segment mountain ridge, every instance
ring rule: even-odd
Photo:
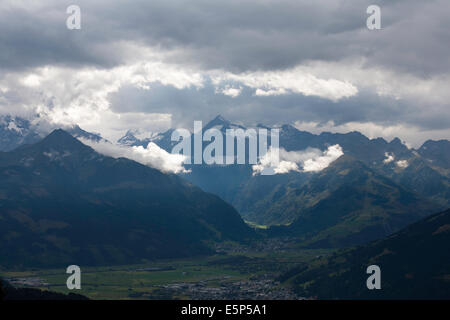
[[[445,166],[441,168],[434,166],[428,159],[422,159],[420,154],[417,150],[408,148],[399,138],[394,138],[390,141],[380,138],[369,139],[360,132],[337,133],[325,132],[318,134],[302,131],[291,125],[285,124],[280,127],[280,146],[288,151],[302,152],[312,147],[324,151],[330,146],[338,144],[342,148],[344,155],[351,156],[405,188],[425,196],[430,200],[443,207],[450,205],[450,181]],[[290,172],[282,177],[260,176],[254,176],[251,164],[225,166],[197,165],[189,165],[190,174],[182,174],[186,179],[206,191],[216,194],[236,207],[245,219],[258,224],[265,224],[261,219],[261,213],[271,206],[271,199],[278,199],[290,183],[299,186],[306,180],[311,178],[314,174]],[[246,129],[240,125],[237,125],[219,115],[205,125],[204,130],[211,127],[219,127],[222,132],[232,126]],[[153,141],[170,153],[171,148],[170,135],[163,133],[164,139]],[[278,220],[276,215],[269,224],[284,224],[289,221]]]
[[[271,215],[288,214],[296,218],[286,227],[274,227],[273,232],[287,232],[292,235],[303,237],[305,246],[314,247],[347,247],[382,238],[431,213],[443,208],[402,187],[390,179],[377,173],[362,162],[351,157],[344,155],[334,162],[330,166],[314,176],[303,185],[287,192],[267,210],[274,211]]]
[[[298,271],[293,270],[284,277],[300,295],[322,299],[450,299],[450,283],[448,272],[450,265],[450,209],[445,211],[431,215],[399,231],[384,239],[372,242],[359,247],[339,252],[327,257],[320,258],[308,267]],[[369,276],[365,269],[370,265],[376,265],[380,267],[381,273],[381,290],[368,290],[366,286],[366,280]]]
[[[63,130],[56,130],[43,140],[33,145],[28,145],[8,153],[0,154],[0,238],[0,256],[4,257],[1,265],[46,266],[62,265],[70,263],[93,265],[133,263],[148,259],[208,254],[214,252],[207,243],[226,239],[241,240],[253,235],[235,210],[216,196],[204,192],[175,175],[168,175],[125,158],[116,159],[99,154]]]

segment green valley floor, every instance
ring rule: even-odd
[[[214,256],[175,260],[159,260],[137,265],[90,267],[81,267],[81,289],[69,291],[66,286],[66,280],[70,275],[65,273],[65,269],[0,270],[0,276],[16,287],[30,287],[64,293],[73,292],[83,295],[91,299],[285,299],[303,299],[291,290],[288,283],[282,282],[279,277],[287,271],[296,268],[301,268],[331,253],[329,250],[310,250],[300,249],[287,239],[273,239],[262,243],[244,246],[233,243],[225,243],[217,247],[218,254]]]

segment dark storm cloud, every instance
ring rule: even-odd
[[[394,125],[398,123],[408,123],[430,129],[444,129],[448,127],[449,112],[441,113],[428,112],[426,108],[420,113],[418,106],[391,98],[382,98],[370,91],[362,91],[357,96],[334,102],[316,97],[306,97],[300,94],[292,94],[265,97],[255,96],[253,89],[243,86],[241,94],[236,98],[217,93],[217,88],[208,82],[203,88],[187,88],[179,90],[171,86],[155,84],[149,90],[145,90],[129,86],[110,96],[112,110],[119,113],[135,112],[154,113],[168,113],[172,114],[175,126],[191,128],[194,120],[200,120],[207,121],[220,114],[233,121],[255,124],[259,123],[270,125],[291,122],[293,119],[308,122],[324,123],[331,120],[337,125],[353,122],[372,122],[387,126]]]
[[[336,61],[353,57],[366,57],[370,65],[379,65],[425,76],[436,73],[444,73],[450,71],[449,36],[446,25],[450,9],[450,2],[442,0],[375,1],[371,0],[355,1],[256,1],[184,1],[180,0],[164,1],[83,1],[76,2],[82,9],[82,30],[70,31],[65,28],[66,9],[73,1],[42,1],[43,5],[37,5],[30,1],[28,6],[8,5],[15,1],[7,1],[0,8],[0,67],[10,69],[51,64],[111,66],[126,62],[130,57],[130,53],[120,46],[121,41],[130,41],[143,45],[176,51],[169,59],[178,63],[190,63],[206,68],[221,68],[237,72],[260,69],[279,69],[292,67],[307,60],[319,60]],[[382,9],[382,22],[383,30],[370,32],[365,28],[366,8],[371,4],[379,4]]]
[[[129,66],[136,62],[147,61],[147,51],[157,54],[155,60],[178,65],[181,69],[198,71],[206,80],[203,87],[196,85],[182,89],[155,81],[148,84],[150,90],[137,89],[135,82],[124,82],[108,96],[112,111],[119,113],[146,112],[171,113],[177,124],[191,125],[193,120],[207,120],[219,113],[235,121],[271,124],[291,122],[297,120],[324,123],[331,121],[338,125],[353,122],[369,122],[384,125],[406,124],[425,129],[449,129],[450,115],[445,84],[450,80],[450,33],[447,25],[450,14],[450,2],[446,0],[349,0],[283,1],[258,0],[198,1],[172,0],[98,1],[76,0],[21,1],[3,0],[0,4],[0,81],[2,74],[27,71],[42,66],[65,66],[79,70],[83,67],[92,67],[107,70],[117,66]],[[255,89],[268,89],[258,85],[251,87],[227,78],[228,84],[243,88],[241,94],[234,98],[218,93],[217,85],[210,83],[210,74],[220,70],[240,75],[253,71],[291,70],[300,65],[308,65],[312,61],[323,63],[310,73],[320,80],[336,79],[349,82],[358,92],[335,99],[325,94],[332,84],[328,83],[321,88],[322,94],[307,96],[290,91],[285,94],[263,97],[255,95]],[[370,31],[366,28],[366,8],[372,4],[380,5],[382,12],[382,30]],[[82,29],[73,31],[66,29],[66,8],[73,3],[81,7]],[[0,104],[12,110],[15,106],[12,98],[16,94],[13,87],[8,93],[0,91]],[[379,70],[385,76],[372,81],[365,81]],[[385,82],[390,94],[380,94],[379,90]],[[344,67],[333,72],[326,69],[333,64]],[[359,74],[348,74],[351,66],[356,64]],[[38,88],[44,93],[47,88]]]

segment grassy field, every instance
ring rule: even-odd
[[[286,252],[270,253],[253,252],[235,253],[188,259],[172,260],[161,260],[138,265],[109,266],[101,267],[81,267],[81,290],[72,291],[94,299],[181,299],[190,298],[182,292],[174,291],[167,292],[167,288],[173,286],[201,283],[202,286],[210,288],[220,288],[225,283],[233,283],[263,277],[275,278],[283,271],[303,263],[308,263],[320,255],[329,253],[323,250],[295,250]],[[0,276],[12,282],[17,286],[28,286],[65,293],[71,292],[66,288],[66,281],[68,276],[63,269],[35,270],[0,270]]]

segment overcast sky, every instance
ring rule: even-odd
[[[56,123],[68,124],[76,123],[87,130],[98,132],[112,140],[119,138],[128,129],[159,131],[171,126],[192,128],[192,120],[208,120],[218,114],[237,122],[272,125],[288,123],[313,132],[358,130],[371,137],[382,136],[389,140],[396,136],[415,147],[427,139],[450,138],[450,29],[448,25],[450,2],[446,0],[353,0],[319,0],[183,1],[179,0],[147,1],[67,1],[61,0],[37,1],[1,0],[0,5],[0,114],[10,113],[30,117],[36,114]],[[369,31],[366,26],[367,7],[372,4],[380,5],[382,30]],[[81,30],[70,30],[66,27],[67,7],[73,3],[81,8]]]

